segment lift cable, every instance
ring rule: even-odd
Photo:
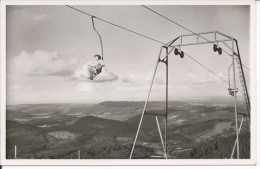
[[[190,58],[192,60],[201,66],[212,74],[214,75],[224,82],[230,86],[234,87],[232,86],[234,85],[232,85],[227,81],[220,76],[218,75],[208,68],[195,59],[190,55],[185,52],[184,54]],[[242,93],[242,91],[238,90],[238,91]]]
[[[185,52],[184,54],[190,58],[192,60],[201,66],[214,75],[227,84],[228,84],[230,83],[218,75],[208,68],[196,60],[188,54]]]
[[[94,18],[104,22],[114,26],[125,30],[138,35],[151,40],[161,44],[166,44],[160,41],[150,37],[137,32],[121,26],[108,21],[101,18],[95,16],[83,11],[68,5],[64,5],[66,6],[77,11],[87,15],[91,17],[96,17]]]
[[[144,5],[140,5],[143,7],[154,13],[167,20],[186,30],[200,37],[209,42],[213,44],[215,44],[215,43],[207,39],[199,34],[198,34],[191,30],[176,22],[163,15],[152,9]],[[231,57],[232,57],[226,50],[222,49],[223,51]],[[243,68],[244,67],[249,71],[250,71],[248,67],[242,64]]]
[[[64,5],[66,6],[77,11],[87,15],[91,17],[92,17],[92,21],[93,23],[93,18],[95,18],[99,20],[112,25],[125,30],[133,33],[146,38],[156,42],[164,45],[165,43],[162,42],[147,36],[137,32],[131,30],[124,27],[120,26],[108,21],[102,19],[90,14],[73,7],[72,7],[68,5]],[[219,76],[211,70],[205,66],[189,55],[190,54],[185,53],[186,57],[187,56],[195,62],[217,77],[224,82],[228,84],[231,84],[225,80],[221,77]],[[212,42],[190,30],[175,22],[154,11],[147,7],[142,5],[144,7],[158,14],[168,20],[174,23],[195,34],[201,37],[209,42],[214,44],[214,42]],[[234,146],[238,143],[238,141],[237,139]],[[249,70],[246,66],[243,65],[243,66]],[[131,153],[130,157],[131,159],[132,151]],[[231,157],[231,159],[233,155],[233,151]],[[238,91],[242,93],[239,89]],[[225,52],[230,56],[226,51]],[[165,148],[164,151],[166,152]],[[132,150],[133,152],[133,149]]]
[[[118,25],[111,22],[105,20],[101,18],[95,16],[83,11],[68,5],[64,5],[66,6],[77,11],[87,15],[91,17],[95,17],[94,18],[104,22],[117,27],[130,32],[138,35],[144,37],[153,41],[164,45],[165,43],[162,42],[158,40],[154,39],[150,37],[137,32],[133,31],[129,29]],[[186,55],[195,62],[211,73],[227,84],[229,84],[228,82],[218,75],[211,70],[195,59],[190,55],[185,52],[185,56]],[[239,92],[241,92],[240,90]]]

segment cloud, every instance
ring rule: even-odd
[[[149,81],[150,83],[153,75],[153,74],[154,73],[150,72],[148,74],[144,76],[139,74],[129,74],[128,76],[124,77],[120,80],[122,80],[122,82],[127,83],[132,85],[136,85],[149,84]]]
[[[74,89],[75,91],[84,92],[93,92],[94,90],[95,89],[93,85],[89,83],[80,83],[76,85]]]
[[[112,81],[119,79],[118,78],[118,76],[113,73],[108,71],[104,68],[102,71],[102,73],[101,73],[96,77],[95,81],[99,82]]]
[[[28,75],[49,76],[68,76],[73,74],[75,66],[76,66],[77,62],[75,59],[67,60],[60,58],[56,52],[51,52],[40,50],[39,50],[32,53],[27,53],[26,51],[22,51],[19,55],[14,57],[11,61],[8,67],[8,70],[10,73]]]
[[[32,91],[43,90],[43,87],[41,86],[25,85],[21,85],[15,84],[16,85],[12,85],[10,88],[10,91]]]
[[[116,84],[115,85],[118,91],[123,92],[144,92],[148,91],[150,87],[153,75],[153,72],[149,72],[147,75],[133,74],[128,75],[128,76],[123,78]],[[160,76],[160,74],[158,74],[155,77],[152,89],[153,92],[159,92],[163,90],[164,92],[166,81],[165,83],[165,79]]]
[[[91,81],[87,79],[88,77],[87,71],[88,67],[86,63],[85,65],[82,66],[77,69],[76,70],[73,74],[71,78],[72,80],[83,81],[95,82],[99,82],[102,83],[100,82],[114,81],[118,79],[118,76],[113,73],[108,71],[105,67],[103,69],[102,67],[102,72],[98,75],[95,77],[93,81]]]

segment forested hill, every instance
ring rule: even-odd
[[[221,137],[220,135],[216,135],[216,136],[210,139],[208,139],[200,143],[193,145],[190,151],[186,151],[182,153],[174,154],[172,155],[176,156],[181,159],[229,159],[234,145],[235,139],[236,138],[234,134],[227,137]],[[250,157],[250,134],[247,130],[247,132],[244,132],[239,135],[239,149],[240,159],[249,159]],[[233,157],[234,158],[236,158],[236,149]]]

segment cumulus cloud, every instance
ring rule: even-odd
[[[75,66],[76,66],[77,62],[75,59],[67,60],[60,58],[56,52],[51,52],[40,50],[39,50],[32,53],[27,53],[26,51],[22,51],[19,55],[14,57],[11,61],[8,67],[8,71],[11,73],[29,75],[35,75],[48,76],[52,75],[61,76],[68,76],[73,74]]]
[[[71,80],[83,81],[98,82],[102,82],[113,81],[118,79],[118,76],[113,73],[109,71],[104,67],[102,68],[102,72],[97,76],[95,77],[93,81],[91,81],[87,79],[88,77],[87,71],[88,67],[87,64],[80,67],[77,69],[76,70],[72,76]]]
[[[153,72],[149,72],[149,73],[145,75],[135,74],[130,74],[126,77],[123,77],[116,85],[118,91],[127,92],[139,92],[148,91],[150,87],[153,75]],[[155,77],[152,90],[155,91],[160,91],[163,89],[165,89],[165,83],[166,85],[165,79],[163,79],[159,74],[156,76]]]
[[[9,88],[13,91],[20,90],[31,90],[32,88],[32,86],[28,86],[30,85],[26,86],[16,85],[18,84],[12,86]]]
[[[126,77],[122,78],[122,82],[131,84],[140,86],[141,85],[147,85],[151,83],[153,76],[153,72],[149,72],[149,73],[145,75],[135,74],[131,74]],[[156,85],[164,85],[166,83],[165,78],[161,78],[165,76],[165,75],[158,74],[155,76],[154,83]]]
[[[76,85],[74,89],[75,91],[86,92],[90,92],[94,91],[94,86],[89,83],[80,83]]]
[[[117,80],[118,78],[118,76],[111,72],[110,72],[104,68],[101,74],[98,75],[95,80],[98,82],[111,81]]]
[[[13,85],[7,88],[11,91],[33,91],[42,90],[44,89],[43,86],[39,85],[38,86],[28,85],[22,85],[17,84]]]

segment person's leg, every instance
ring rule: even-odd
[[[93,74],[94,76],[93,68],[89,66],[87,71],[88,75],[88,78],[91,80],[93,80]]]

